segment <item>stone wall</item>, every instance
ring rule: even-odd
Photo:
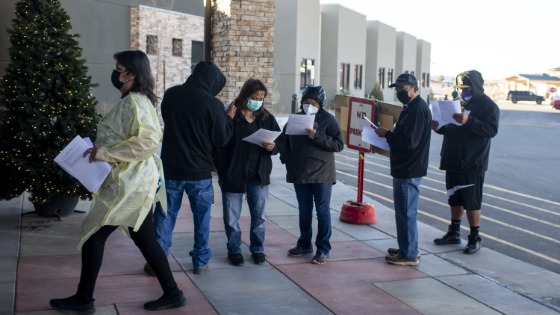
[[[130,44],[132,49],[138,49],[147,53],[152,67],[153,74],[156,79],[156,93],[160,98],[167,88],[183,83],[191,73],[191,50],[193,41],[204,42],[204,18],[197,16],[146,6],[133,6],[131,10],[131,27]]]
[[[238,94],[245,81],[251,77],[259,79],[266,85],[269,92],[264,104],[268,109],[272,110],[272,106],[275,102],[273,75],[273,69],[274,47],[273,43],[275,11],[275,0],[214,0],[212,10],[212,59],[220,68],[228,79],[227,84],[218,97],[225,103],[233,101]]]

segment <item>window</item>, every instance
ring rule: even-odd
[[[354,88],[357,89],[362,89],[362,79],[363,65],[355,65],[354,78]]]
[[[304,90],[307,85],[313,85],[314,83],[314,61],[315,60],[311,59],[302,58],[301,60],[300,69],[300,90]]]
[[[146,52],[146,53],[150,55],[154,55],[158,53],[158,37],[154,35],[147,35]]]
[[[388,68],[387,75],[387,83],[389,87],[393,82],[394,78],[394,69],[392,68]]]
[[[421,78],[421,85],[422,87],[426,87],[426,73],[422,73]]]
[[[198,62],[205,60],[204,59],[204,43],[202,42],[196,41],[192,41],[191,48],[191,72],[194,71],[195,66],[199,63]]]
[[[380,90],[385,88],[385,68],[379,68],[378,75],[378,80]]]
[[[429,87],[430,85],[430,73],[427,73],[426,78],[427,81],[426,86]]]
[[[183,54],[183,40],[181,39],[172,38],[172,55],[175,56],[182,56]]]
[[[341,63],[340,74],[340,88],[344,90],[348,90],[350,86],[349,87],[350,68],[350,64],[348,63]]]

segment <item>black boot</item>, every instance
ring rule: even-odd
[[[95,309],[93,301],[86,303],[80,303],[77,297],[74,295],[68,298],[60,299],[54,299],[50,300],[50,306],[54,309],[60,312],[66,313],[71,312],[78,314],[91,314],[95,312]]]
[[[156,311],[168,309],[173,308],[177,308],[186,305],[187,301],[182,292],[183,291],[179,291],[179,293],[172,296],[166,296],[165,294],[158,299],[153,301],[148,302],[144,304],[144,309],[152,311]]]
[[[448,231],[443,237],[434,239],[433,242],[437,245],[461,244],[460,232],[458,230],[454,230],[452,229],[452,225],[450,225],[448,229]]]
[[[474,238],[469,235],[468,238],[468,243],[464,250],[462,251],[466,254],[473,254],[479,251],[480,247],[481,238],[477,236],[478,237],[474,237]]]

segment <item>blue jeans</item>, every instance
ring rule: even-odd
[[[265,238],[265,224],[266,218],[265,211],[268,198],[268,194],[269,186],[262,186],[259,184],[247,184],[247,203],[249,207],[251,219],[250,232],[250,246],[249,248],[251,253],[262,253],[264,250],[263,246]],[[226,233],[228,240],[227,244],[228,254],[232,254],[241,253],[241,231],[238,222],[241,214],[243,197],[244,193],[232,193],[222,191],[223,217]]]
[[[181,204],[184,191],[188,196],[193,217],[194,227],[194,244],[193,249],[188,253],[192,258],[194,268],[200,268],[207,264],[211,257],[211,250],[208,246],[210,227],[211,208],[213,199],[212,179],[207,179],[196,181],[170,180],[165,180],[166,192],[168,207],[166,216],[158,202],[154,215],[154,222],[157,239],[167,257],[172,243],[172,235],[179,209]]]
[[[312,237],[313,201],[317,212],[318,230],[315,244],[318,252],[329,255],[331,248],[330,241],[331,231],[330,203],[332,188],[332,184],[315,183],[317,184],[294,184],[297,200],[298,200],[300,236],[296,245],[306,250],[313,249],[311,241]]]
[[[397,239],[399,247],[399,254],[404,257],[411,258],[416,258],[418,255],[418,239],[417,216],[417,209],[419,197],[419,187],[422,177],[416,178],[393,178],[393,187],[395,214],[397,234]]]

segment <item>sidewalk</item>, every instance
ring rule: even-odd
[[[310,264],[311,255],[293,258],[287,256],[286,251],[295,245],[299,233],[297,203],[292,185],[285,182],[285,168],[275,156],[268,206],[265,249],[268,259],[264,265],[253,265],[248,248],[249,213],[244,207],[241,220],[244,244],[243,251],[246,261],[244,267],[234,267],[227,263],[226,239],[222,218],[220,191],[215,181],[215,204],[212,210],[210,245],[213,255],[208,271],[201,275],[193,274],[189,252],[193,242],[192,220],[186,197],[175,230],[172,254],[169,259],[176,280],[188,299],[188,305],[178,309],[162,311],[157,314],[462,314],[560,314],[560,275],[503,255],[483,247],[476,255],[463,255],[462,250],[465,245],[435,246],[431,241],[445,232],[419,223],[420,244],[422,257],[418,267],[392,266],[383,261],[387,247],[397,247],[393,210],[364,196],[364,201],[374,204],[378,223],[371,225],[350,225],[339,221],[340,208],[346,200],[356,200],[356,192],[339,182],[334,186],[331,205],[333,229],[331,259],[324,265]],[[34,210],[29,201],[22,197],[0,203],[0,314],[60,314],[50,310],[48,300],[73,295],[78,282],[81,258],[75,247],[85,213],[78,213],[60,220],[20,214]],[[131,240],[116,231],[108,240],[95,294],[97,315],[119,314],[124,315],[155,314],[142,309],[143,303],[159,297],[161,293],[157,280],[144,274],[142,256]],[[90,202],[80,202],[77,209],[87,211]]]

